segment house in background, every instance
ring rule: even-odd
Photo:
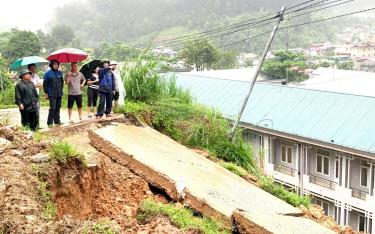
[[[314,203],[322,206],[326,214],[332,216],[341,225],[349,225],[355,230],[370,233],[375,233],[375,224],[373,220],[375,212],[374,180],[375,166],[375,98],[364,96],[298,88],[264,83],[256,83],[240,124],[244,131],[245,138],[253,145],[254,152],[261,152],[264,158],[260,160],[259,153],[255,155],[258,159],[264,172],[280,183],[302,194],[311,196]],[[235,119],[245,95],[249,87],[249,83],[235,78],[196,76],[186,74],[177,74],[177,84],[182,87],[188,89],[199,102],[217,109],[229,120]]]

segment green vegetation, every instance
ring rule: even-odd
[[[308,75],[304,75],[304,71],[308,66],[306,61],[306,57],[302,54],[297,54],[287,51],[278,51],[273,53],[274,57],[273,59],[266,60],[264,64],[262,69],[263,73],[278,79],[284,79],[288,78],[288,81],[302,81],[308,78]]]
[[[123,43],[119,42],[111,44],[107,43],[105,43],[101,44],[96,50],[95,48],[94,56],[95,58],[102,59],[109,59],[119,61],[127,61],[131,59],[136,59],[139,53],[139,51]]]
[[[37,132],[34,132],[33,136],[33,140],[37,142],[40,142],[47,139],[48,137],[46,135],[39,131],[35,131]]]
[[[167,97],[170,98],[177,98],[186,103],[189,103],[191,100],[189,93],[177,87],[174,81],[169,82],[161,77],[157,72],[160,67],[159,61],[154,58],[151,58],[145,61],[143,58],[147,54],[143,52],[139,57],[134,67],[123,72],[123,80],[125,80],[125,85],[127,96],[127,98],[133,101],[150,103],[156,100]]]
[[[47,182],[39,182],[39,184],[37,188],[36,187],[37,196],[38,200],[43,204],[42,214],[42,218],[47,221],[54,221],[56,218],[57,213],[57,209],[53,202],[52,201],[52,194],[49,190],[48,192],[48,186]]]
[[[168,217],[174,225],[184,230],[192,230],[190,229],[198,230],[205,234],[230,233],[230,231],[222,224],[217,221],[210,219],[206,217],[195,217],[192,211],[188,209],[184,208],[178,208],[172,204],[164,204],[156,202],[152,200],[146,200],[141,204],[140,211],[141,209],[138,219],[143,222],[147,220],[155,217],[161,215]]]
[[[28,31],[24,31],[16,29],[11,29],[10,34],[4,34],[0,35],[0,37],[3,36],[7,39],[5,39],[6,44],[0,52],[10,63],[19,58],[27,56],[35,55],[39,55],[41,49],[41,45],[39,40],[35,33]]]
[[[12,83],[10,79],[9,80],[9,75],[8,71],[7,62],[5,58],[1,56],[1,52],[0,54],[0,89],[1,93],[6,90],[12,86]],[[2,103],[1,101],[0,103]]]
[[[120,233],[119,228],[112,223],[108,220],[102,220],[102,221],[95,223],[91,223],[88,225],[84,225],[83,229],[81,233],[84,234],[115,234]]]
[[[71,159],[77,159],[83,164],[81,165],[86,165],[87,163],[84,155],[78,151],[75,147],[68,143],[63,141],[59,141],[55,143],[54,143],[50,150],[49,156],[50,154],[51,159],[55,160],[59,163],[64,164],[68,163]]]
[[[249,173],[248,171],[241,167],[236,164],[228,162],[220,161],[219,164],[220,165],[233,173],[241,177],[245,177],[250,174]]]
[[[263,176],[259,177],[259,184],[260,188],[285,201],[291,205],[298,207],[302,205],[306,207],[310,207],[311,201],[310,197],[306,196],[301,197],[297,194],[296,193],[287,191],[283,186],[274,182],[271,178]]]
[[[237,59],[237,53],[233,51],[222,51],[215,46],[212,42],[207,39],[203,38],[199,38],[185,43],[183,50],[179,53],[179,58],[185,60],[187,65],[191,66],[195,65],[195,67],[198,71],[202,71],[206,69],[212,69],[210,68],[219,69],[231,69],[236,67]]]
[[[179,56],[182,60],[183,58],[189,66],[195,65],[195,66],[198,71],[202,71],[206,69],[211,69],[215,63],[219,60],[219,51],[209,40],[201,38],[203,39],[197,39],[187,42]]]
[[[351,61],[347,62],[339,62],[337,63],[337,67],[338,69],[349,70],[353,70],[354,68],[354,63]]]

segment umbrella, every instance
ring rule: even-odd
[[[18,59],[10,65],[10,69],[13,70],[17,70],[15,69],[21,68],[25,66],[27,66],[31,64],[41,65],[45,65],[49,63],[47,60],[41,57],[35,56],[31,56],[29,57],[25,57]]]
[[[80,71],[86,78],[90,77],[92,72],[93,72],[96,67],[100,67],[101,61],[102,60],[93,60],[91,61],[90,61],[86,63],[81,66]]]
[[[85,52],[81,50],[73,48],[65,48],[54,52],[46,58],[50,61],[54,59],[55,59],[61,63],[65,63],[78,62],[85,60],[88,56],[89,55]]]

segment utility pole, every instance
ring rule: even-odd
[[[229,134],[230,139],[233,139],[235,132],[236,129],[242,117],[244,111],[248,102],[250,96],[256,81],[266,57],[280,24],[283,19],[284,14],[286,9],[284,5],[278,14],[278,19],[275,26],[274,27],[268,42],[265,48],[260,61],[257,67],[256,71],[250,84],[249,90],[243,103],[237,118]]]

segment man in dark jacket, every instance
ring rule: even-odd
[[[39,99],[39,96],[35,87],[31,79],[31,73],[28,69],[21,71],[20,76],[20,80],[17,84],[15,88],[15,103],[19,108],[21,115],[21,121],[22,125],[26,127],[30,127],[31,130],[35,131],[37,127],[37,111]]]
[[[49,65],[51,69],[45,73],[44,78],[43,86],[45,94],[45,98],[49,100],[50,107],[47,122],[48,126],[52,126],[54,124],[59,125],[61,124],[60,117],[60,112],[63,93],[64,80],[62,72],[58,70],[60,63],[56,60],[52,60]]]
[[[111,117],[112,106],[113,96],[115,91],[116,83],[115,78],[110,66],[109,65],[109,61],[105,61],[103,62],[103,66],[104,67],[99,70],[99,93],[100,101],[96,117],[99,119],[103,117],[104,113],[105,113],[107,117]]]

